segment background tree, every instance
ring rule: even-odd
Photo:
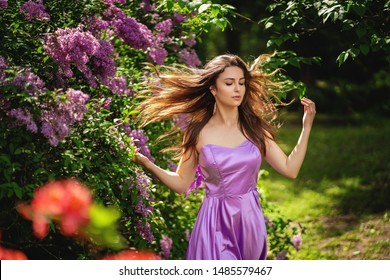
[[[310,96],[318,101],[319,111],[324,112],[342,114],[372,112],[385,114],[389,113],[390,84],[389,80],[390,68],[389,1],[382,0],[372,1],[365,0],[345,1],[330,0],[326,1],[277,0],[279,1],[241,1],[236,4],[236,15],[231,21],[234,28],[225,32],[208,33],[203,40],[209,42],[198,46],[201,57],[207,59],[207,55],[214,53],[228,52],[237,53],[245,57],[254,56],[258,53],[278,51],[280,59],[279,66],[285,69],[287,74],[295,80],[304,82],[309,88]],[[233,6],[235,1],[229,1]],[[293,105],[289,108],[295,109]]]

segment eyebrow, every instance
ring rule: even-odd
[[[233,78],[226,78],[223,80],[236,80]],[[245,77],[243,77],[238,80],[246,79],[245,78]]]

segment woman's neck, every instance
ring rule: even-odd
[[[238,107],[221,107],[216,105],[215,111],[213,117],[214,121],[218,122],[223,125],[229,127],[234,127],[238,125],[239,121],[239,116]]]

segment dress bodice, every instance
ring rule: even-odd
[[[258,173],[261,163],[261,156],[257,147],[250,140],[246,140],[239,145],[233,148],[212,144],[208,144],[202,147],[199,156],[199,163],[203,175],[203,179],[206,187],[206,196],[227,196],[246,194],[257,186]]]

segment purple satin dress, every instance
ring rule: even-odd
[[[228,259],[247,260],[266,259],[267,252],[266,229],[263,215],[259,201],[259,194],[256,187],[261,161],[261,155],[257,147],[250,140],[246,140],[238,146],[234,148],[211,144],[201,147],[199,158],[199,163],[204,179],[206,190],[206,196],[200,209],[193,229],[190,238],[186,256],[187,260],[217,260]]]

